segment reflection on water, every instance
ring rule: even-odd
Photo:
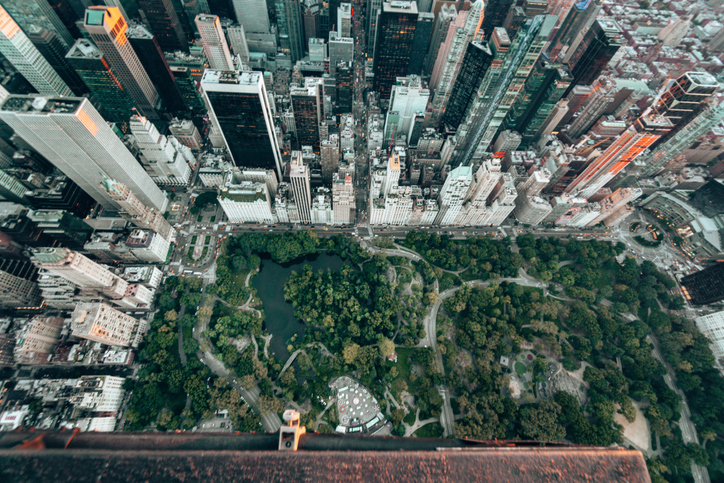
[[[286,346],[287,341],[296,333],[300,339],[305,334],[305,325],[299,322],[293,314],[293,307],[291,303],[284,300],[284,284],[293,271],[300,272],[304,265],[310,265],[314,271],[330,269],[337,272],[345,263],[352,264],[336,255],[318,254],[311,254],[283,264],[274,263],[268,255],[262,256],[261,272],[252,278],[252,286],[257,289],[258,296],[262,301],[265,314],[265,332],[273,335],[270,345],[270,351],[278,360],[285,361],[289,356]]]

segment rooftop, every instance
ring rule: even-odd
[[[257,72],[230,71],[212,70],[206,70],[203,75],[201,82],[208,84],[227,84],[250,85],[258,85],[261,78],[261,73]]]
[[[32,113],[52,113],[56,114],[63,113],[74,113],[84,100],[84,98],[62,97],[56,98],[52,97],[11,95],[7,98],[0,109],[4,111],[8,111]]]

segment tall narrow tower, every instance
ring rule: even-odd
[[[142,25],[134,25],[128,29],[127,36],[142,65],[156,88],[163,102],[165,110],[179,117],[183,116],[187,110],[180,90],[175,81],[174,76],[157,40],[157,38]]]
[[[276,14],[280,47],[281,51],[290,56],[292,64],[303,58],[305,50],[302,24],[302,16],[300,8],[300,2],[297,0],[275,0]]]
[[[169,52],[180,50],[185,52],[189,52],[188,42],[179,18],[171,0],[138,0],[140,6],[143,10],[148,21],[162,49]]]
[[[229,71],[234,70],[234,67],[230,52],[218,17],[214,15],[208,15],[202,14],[197,16],[195,20],[197,28],[201,37],[202,43],[210,68],[214,70],[225,70]]]
[[[52,163],[89,195],[105,207],[116,210],[120,207],[102,187],[103,176],[106,175],[123,183],[136,194],[144,204],[161,212],[165,211],[168,200],[117,136],[86,98],[65,97],[61,98],[30,96],[9,96],[0,109],[0,118],[36,151]]]
[[[92,7],[86,10],[85,27],[94,42],[103,53],[124,89],[128,90],[136,103],[139,110],[142,114],[151,119],[158,119],[156,107],[160,96],[143,67],[126,36],[127,25],[118,8],[114,7]]]
[[[435,65],[430,87],[436,89],[432,104],[433,113],[432,123],[436,125],[441,121],[450,100],[458,74],[470,42],[482,36],[481,25],[484,5],[482,0],[477,0],[471,7],[469,11],[459,13],[457,19],[451,26],[446,41],[445,48],[441,48]]]
[[[377,30],[377,41],[373,66],[374,72],[374,89],[380,93],[381,99],[389,99],[392,86],[395,82],[397,77],[405,75],[408,70],[417,21],[418,14],[416,1],[398,1],[383,3]]]
[[[32,43],[20,27],[5,9],[0,4],[0,52],[27,80],[39,93],[47,95],[62,95],[69,96],[74,94]]]
[[[122,132],[128,133],[128,120],[134,112],[135,102],[128,91],[120,83],[117,77],[106,60],[104,54],[90,41],[86,39],[78,39],[65,57],[88,88],[104,118],[109,122],[114,122]]]
[[[493,60],[493,53],[485,42],[473,41],[468,46],[453,88],[450,94],[448,105],[444,107],[443,123],[451,128],[456,129],[462,121],[472,99]]]
[[[233,9],[236,14],[237,21],[244,26],[246,33],[259,33],[266,34],[270,33],[270,27],[269,16],[267,6],[267,0],[232,0],[233,5]]]
[[[62,42],[54,32],[35,26],[31,26],[27,33],[29,39],[45,59],[76,96],[81,96],[88,93],[88,88],[70,64],[65,57],[68,51],[68,47]]]
[[[602,188],[628,165],[648,148],[662,135],[671,129],[672,123],[666,118],[647,111],[631,126],[623,133],[597,158],[591,162],[588,166],[568,187],[566,192],[579,195],[584,198],[588,198]]]
[[[570,68],[573,81],[569,87],[568,92],[576,85],[591,85],[599,76],[605,67],[624,43],[622,29],[613,19],[597,19],[586,33],[577,47],[569,49],[564,62]]]
[[[66,48],[70,47],[74,41],[73,37],[60,19],[47,0],[2,0],[2,6],[12,17],[24,31],[28,31],[32,24],[54,32],[59,38]]]
[[[275,170],[281,181],[282,169],[281,154],[275,130],[272,112],[262,74],[258,72],[244,72],[207,70],[202,78],[201,85],[212,122],[222,133],[226,147],[236,166],[255,167]]]
[[[290,166],[291,168],[290,173],[291,187],[301,223],[311,223],[311,198],[310,175],[308,166],[304,165],[301,151],[292,151]]]

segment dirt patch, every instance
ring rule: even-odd
[[[456,366],[461,367],[463,370],[467,367],[472,366],[472,356],[468,351],[464,350],[459,350],[456,360]]]
[[[630,441],[639,448],[644,451],[648,451],[650,448],[651,434],[648,426],[648,422],[640,408],[638,403],[634,402],[633,403],[636,409],[636,417],[633,423],[629,423],[623,415],[617,412],[614,414],[615,422],[623,426],[624,430],[623,433],[624,437]],[[615,409],[619,409],[618,404]]]

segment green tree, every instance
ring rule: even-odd
[[[559,441],[566,436],[566,431],[559,422],[559,418],[561,414],[562,410],[561,406],[551,399],[545,399],[539,403],[537,407],[526,407],[521,410],[521,422],[522,434],[528,438],[539,441]]]

